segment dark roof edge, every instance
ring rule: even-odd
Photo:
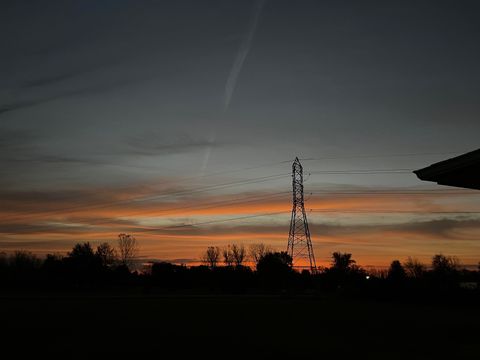
[[[479,149],[445,160],[435,163],[427,167],[417,170],[413,171],[419,179],[423,180],[432,181],[436,181],[431,177],[435,177],[442,174],[476,163],[480,162],[480,149]]]

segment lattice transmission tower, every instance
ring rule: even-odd
[[[306,259],[312,273],[316,273],[316,264],[310,234],[307,218],[305,211],[304,204],[303,179],[303,168],[297,156],[292,165],[293,206],[292,208],[290,228],[288,242],[287,252],[292,258],[295,266],[296,261]]]

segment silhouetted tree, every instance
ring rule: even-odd
[[[36,278],[37,280],[38,271],[41,265],[41,261],[37,257],[37,256],[27,251],[19,250],[21,251],[16,251],[8,257],[6,270],[13,285],[16,286],[21,284],[23,285],[30,284],[34,285],[37,283]]]
[[[259,244],[254,244],[250,245],[249,250],[249,254],[252,261],[253,261],[255,265],[256,267],[261,258],[265,256],[268,253],[274,252],[272,248],[262,243],[257,243]]]
[[[348,253],[333,252],[332,257],[332,268],[340,272],[346,273],[350,270],[352,265],[356,263],[352,258],[352,254]]]
[[[110,266],[114,264],[117,258],[116,251],[109,243],[105,242],[97,246],[97,248],[95,254],[100,260],[102,266],[106,267]]]
[[[8,261],[7,254],[4,252],[0,252],[0,269],[6,268],[8,265]]]
[[[73,270],[76,275],[77,279],[83,279],[90,278],[100,271],[101,265],[100,259],[96,256],[92,247],[88,241],[84,243],[79,243],[75,244],[65,260],[68,267]]]
[[[232,253],[234,262],[236,267],[242,266],[246,256],[246,251],[244,245],[239,245],[233,244],[232,247]]]
[[[233,252],[230,245],[227,245],[229,246],[223,248],[222,252],[223,260],[224,264],[228,267],[232,266],[234,262],[234,257]]]
[[[133,265],[135,259],[138,255],[139,250],[139,246],[137,241],[135,237],[129,234],[122,233],[118,235],[118,240],[119,256],[121,264],[129,268]]]
[[[406,273],[404,268],[399,260],[393,260],[391,264],[388,273],[387,278],[391,281],[398,283],[404,281],[406,277]]]
[[[27,251],[19,250],[21,251],[15,251],[12,256],[10,256],[9,262],[9,266],[14,269],[14,271],[23,273],[30,272],[38,269],[41,265],[41,261],[37,257],[37,256]]]
[[[49,272],[59,272],[63,265],[63,256],[60,254],[47,254],[44,261],[42,265],[43,269],[47,270]]]
[[[433,256],[432,261],[432,270],[437,273],[451,273],[457,270],[458,270],[459,262],[457,258],[443,255],[444,254],[438,254]]]
[[[346,287],[356,287],[365,281],[366,273],[363,269],[357,266],[350,253],[346,253],[334,252],[332,255],[332,266],[326,270],[325,274],[326,286],[332,289],[336,289]]]
[[[406,262],[404,264],[404,268],[406,273],[408,277],[412,278],[419,279],[423,277],[426,271],[426,266],[418,260],[414,258],[408,257]]]
[[[68,279],[70,274],[67,267],[69,265],[65,263],[64,255],[58,254],[47,254],[43,262],[42,267],[42,271],[45,276],[45,280],[47,284],[54,285],[69,286],[70,284]]]
[[[386,279],[388,276],[388,269],[378,268],[372,268],[368,270],[368,272],[369,276],[380,279]]]
[[[220,256],[220,248],[216,247],[211,246],[213,247],[208,247],[204,254],[203,254],[201,258],[203,263],[212,269],[216,267],[218,263]]]
[[[438,254],[432,257],[432,272],[434,280],[438,286],[444,289],[450,288],[456,286],[457,279],[458,273],[459,262],[457,258],[443,255],[442,254]]]
[[[71,251],[68,253],[68,257],[72,258],[73,259],[90,259],[94,258],[94,252],[92,247],[90,243],[88,242],[84,242],[86,243],[79,243],[75,244]]]
[[[178,287],[184,285],[187,271],[187,269],[185,266],[177,265],[166,262],[157,262],[152,264],[151,271],[151,275],[154,281],[158,285],[172,287]]]
[[[273,253],[268,253],[261,257],[256,267],[259,274],[266,274],[270,275],[279,276],[291,273],[293,271],[292,268],[293,258],[286,252],[271,252]]]

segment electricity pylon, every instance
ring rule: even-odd
[[[292,166],[293,205],[292,209],[289,236],[288,240],[287,253],[292,257],[294,265],[296,260],[304,259],[308,259],[311,273],[316,273],[316,265],[307,218],[305,211],[304,204],[303,179],[303,168],[297,156]]]

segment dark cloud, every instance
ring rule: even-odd
[[[340,235],[352,235],[356,233],[380,233],[385,232],[408,233],[415,235],[426,235],[434,238],[449,240],[463,238],[456,231],[466,229],[476,229],[480,230],[480,218],[475,218],[457,217],[455,218],[445,218],[421,221],[413,221],[395,224],[378,224],[356,225],[350,225],[312,224],[312,230],[319,234],[325,234],[331,236]]]
[[[58,219],[58,216],[50,221],[39,221],[31,220],[31,222],[23,222],[18,220],[11,223],[4,223],[0,224],[0,234],[15,234],[19,235],[46,234],[62,234],[66,235],[89,234],[96,234],[108,231],[112,231],[118,233],[124,232],[129,233],[140,233],[146,230],[138,225],[135,220],[123,220],[111,218],[103,218],[97,215],[95,218],[89,217],[77,217],[71,216]]]
[[[58,155],[46,155],[40,154],[32,150],[32,152],[24,154],[23,155],[18,153],[14,156],[10,156],[6,158],[0,158],[3,162],[11,162],[17,165],[20,163],[28,163],[51,164],[72,164],[95,165],[107,165],[111,163],[91,158],[78,158]]]
[[[4,155],[8,152],[15,150],[16,151],[23,148],[30,147],[33,142],[38,138],[32,130],[16,129],[12,129],[0,128],[0,156]]]
[[[77,189],[73,190],[66,190],[58,189],[55,191],[15,191],[17,190],[8,191],[4,190],[0,191],[0,200],[4,206],[10,210],[23,209],[31,204],[37,210],[41,212],[43,207],[43,211],[49,211],[52,204],[55,204],[61,208],[67,206],[68,204],[72,205],[72,200],[76,200],[74,203],[80,202],[84,204],[88,204],[95,200],[99,201],[112,201],[113,197],[112,193],[107,193],[105,190],[96,192],[92,189],[86,190]],[[45,205],[37,206],[44,203]]]
[[[0,226],[0,234],[15,234],[19,235],[38,234],[49,234],[53,233],[60,234],[85,234],[90,232],[88,228],[82,227],[71,226],[67,224],[54,223],[50,224],[18,223],[2,223]]]
[[[103,83],[71,90],[63,90],[57,91],[54,95],[28,100],[13,102],[1,105],[0,106],[0,115],[11,112],[40,105],[65,98],[86,95],[92,95],[111,91],[119,87],[125,86],[138,80],[118,80],[116,81]]]
[[[74,80],[79,77],[84,76],[91,73],[99,70],[100,69],[107,69],[117,64],[115,62],[111,62],[107,64],[102,63],[85,67],[79,67],[76,69],[68,70],[58,73],[52,73],[54,74],[34,78],[30,80],[28,80],[23,84],[22,88],[26,89],[31,88],[43,87],[55,85],[62,82],[69,81]]]
[[[47,214],[53,212],[62,216],[67,216],[70,212],[78,210],[85,211],[99,209],[121,209],[134,213],[142,208],[159,211],[171,209],[176,206],[191,206],[196,204],[200,201],[207,203],[215,199],[202,194],[191,194],[190,189],[194,192],[199,189],[192,189],[188,186],[183,186],[172,181],[165,180],[164,182],[151,184],[136,184],[132,186],[118,186],[92,187],[39,190],[10,190],[0,189],[0,208],[4,211],[20,211],[19,216],[21,216],[23,211],[40,215],[43,213]]]
[[[414,233],[426,234],[437,237],[439,239],[454,239],[463,237],[456,232],[463,229],[475,229],[480,230],[480,218],[470,218],[460,217],[454,219],[450,218],[434,219],[436,220],[414,222],[403,224],[396,226],[390,226],[394,229]]]
[[[87,71],[74,71],[74,72],[59,74],[46,77],[38,78],[37,79],[28,81],[24,86],[25,88],[36,87],[40,87],[47,86],[60,82],[73,78],[82,74],[86,72]]]
[[[225,145],[217,142],[216,142],[186,134],[164,136],[166,135],[155,132],[147,133],[137,136],[130,136],[126,139],[129,146],[128,153],[150,156],[172,154],[189,152],[198,150],[209,147],[221,147]]]
[[[456,218],[446,218],[423,221],[415,221],[402,223],[386,224],[368,224],[362,225],[338,224],[324,223],[322,224],[311,222],[310,227],[311,232],[321,241],[322,235],[328,237],[343,236],[341,237],[350,236],[354,239],[355,234],[377,234],[385,232],[406,233],[413,235],[426,235],[434,238],[449,240],[463,238],[457,231],[460,230],[471,230],[480,229],[480,218],[470,218],[458,217]],[[188,235],[192,236],[206,234],[216,235],[243,234],[258,234],[263,235],[283,233],[288,234],[288,224],[276,225],[232,225],[228,223],[224,225],[200,226],[189,226],[173,227],[163,229],[160,226],[158,230],[144,229],[143,231],[158,234],[171,234],[173,231],[183,236]],[[141,228],[137,229],[142,232]]]
[[[22,101],[14,102],[2,105],[0,105],[0,115],[6,113],[30,107],[55,99],[56,98],[52,98],[48,99],[49,98],[46,99],[38,100]]]
[[[36,240],[32,241],[26,240],[20,242],[11,240],[6,240],[2,239],[0,243],[0,249],[5,250],[10,250],[33,249],[36,251],[40,250],[44,250],[51,251],[51,249],[71,247],[76,242],[73,240],[58,239],[52,240]]]

